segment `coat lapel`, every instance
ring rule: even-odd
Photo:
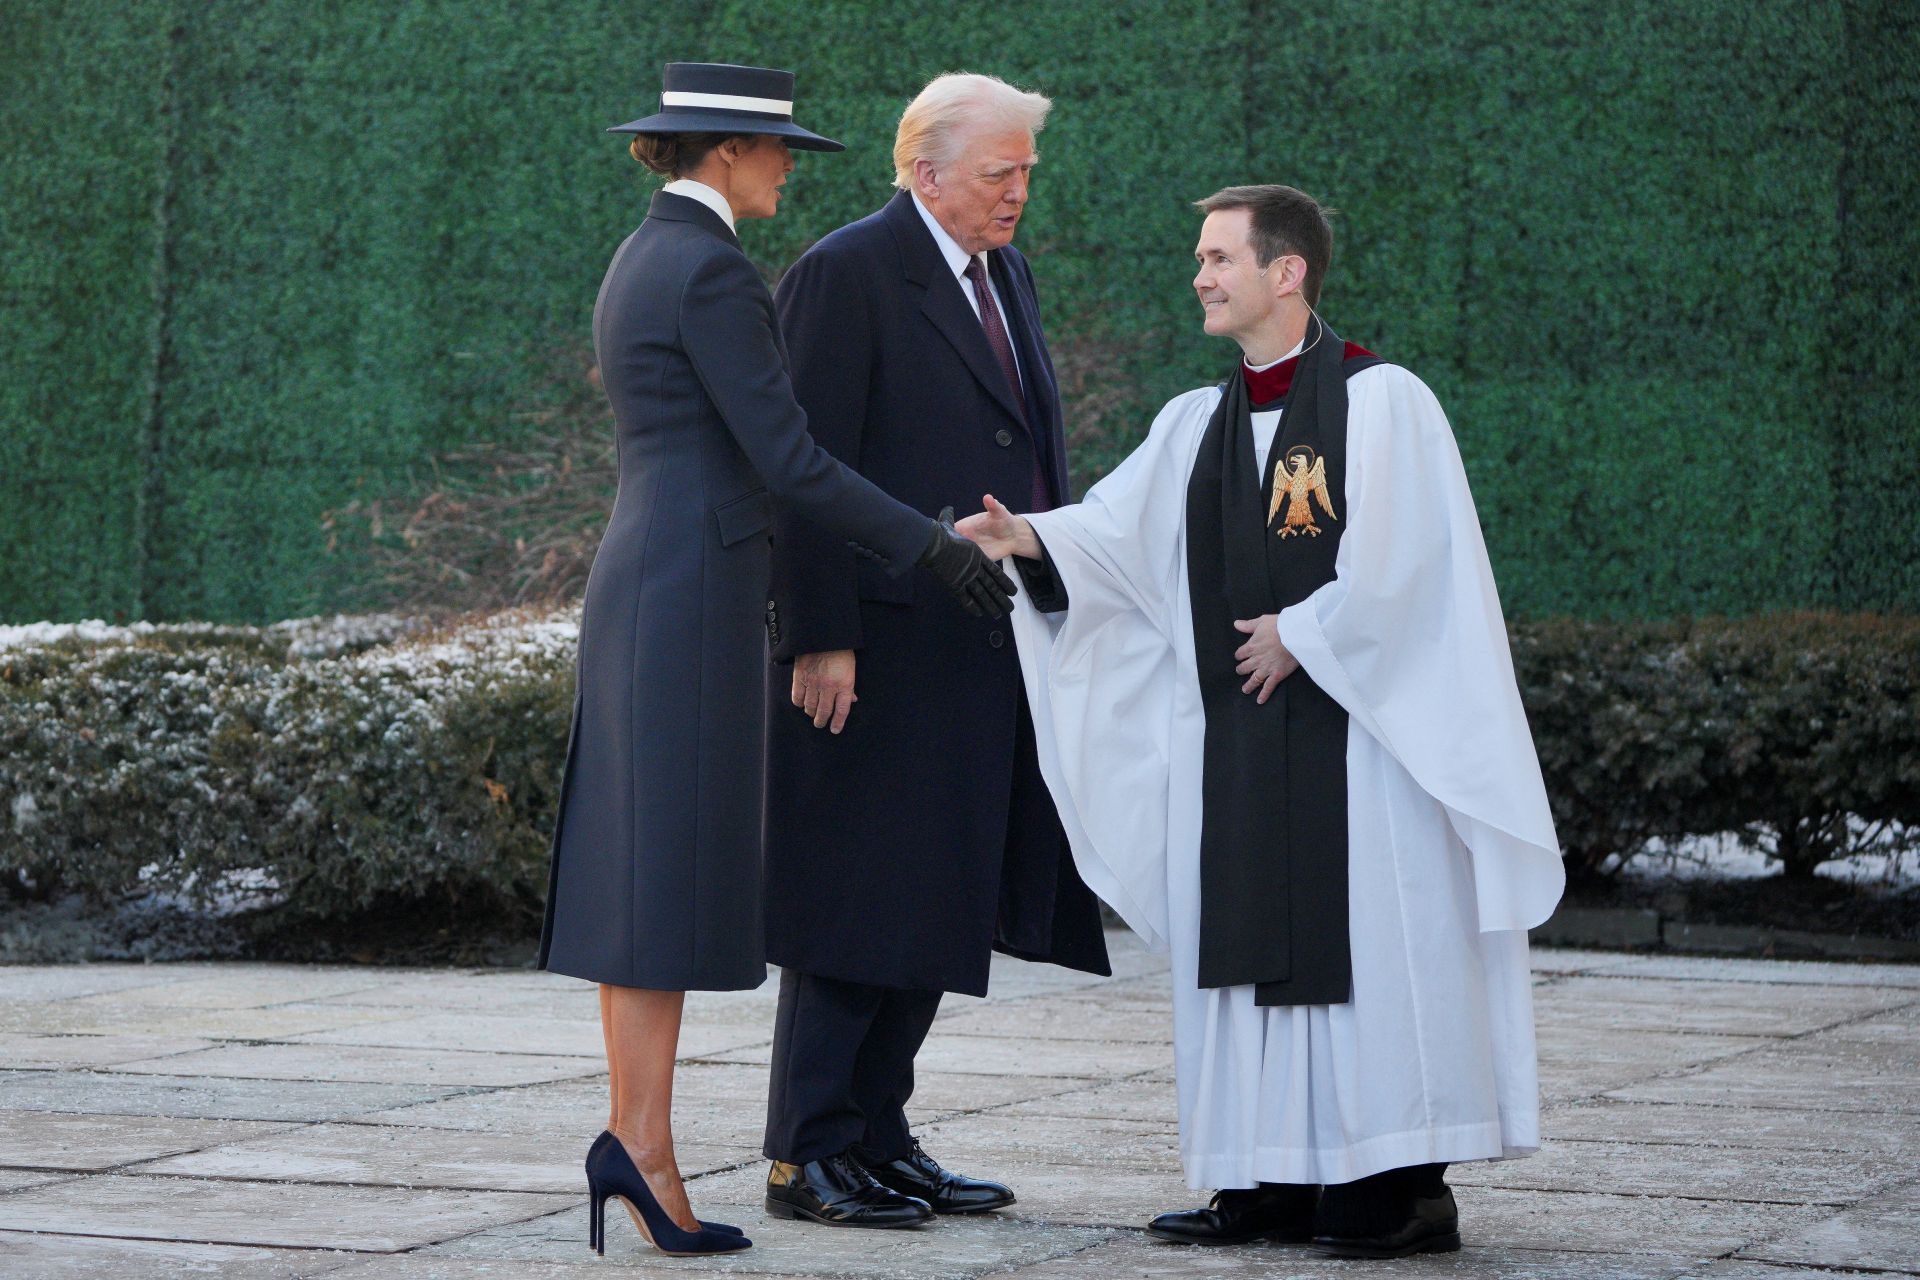
[[[1036,411],[1029,415],[1029,433],[1046,470],[1055,502],[1063,501],[1067,490],[1067,472],[1063,432],[1055,428],[1062,423],[1062,414],[1050,359],[1040,325],[1037,304],[1031,293],[1010,266],[1004,251],[989,252],[990,273],[1005,304],[1006,322],[1020,362],[1024,384]]]
[[[1025,414],[988,344],[984,329],[919,216],[909,193],[901,192],[886,206],[885,213],[899,245],[906,279],[922,288],[921,309],[960,356],[973,376],[1017,423],[1024,422]]]

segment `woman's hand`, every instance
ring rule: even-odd
[[[990,494],[984,497],[985,511],[957,522],[956,531],[976,544],[988,558],[999,560],[1011,555],[1036,560],[1043,558],[1040,543],[1028,519],[1013,513]]]

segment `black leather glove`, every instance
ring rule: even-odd
[[[950,506],[942,509],[938,519],[932,522],[932,540],[917,562],[943,584],[970,614],[998,619],[1011,609],[1011,601],[1016,589],[1011,579],[972,542],[957,534],[954,525],[954,509]]]

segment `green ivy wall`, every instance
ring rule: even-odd
[[[326,509],[424,484],[434,455],[467,442],[530,432],[557,352],[581,347],[604,262],[642,212],[649,185],[602,127],[649,109],[662,61],[711,58],[796,68],[803,121],[848,141],[846,155],[803,158],[778,221],[747,226],[746,246],[771,276],[826,230],[873,210],[889,194],[891,130],[902,105],[931,74],[961,68],[991,71],[1056,98],[1022,246],[1033,258],[1055,347],[1105,365],[1134,412],[1075,459],[1086,475],[1113,464],[1166,396],[1221,374],[1232,354],[1201,335],[1188,287],[1195,198],[1234,181],[1290,181],[1344,211],[1323,309],[1337,329],[1422,375],[1452,414],[1510,613],[1651,617],[1806,607],[1911,612],[1920,606],[1916,261],[1919,257],[1920,41],[1905,3],[1421,3],[1059,3],[1013,7],[850,3],[370,2],[10,2],[0,41],[0,93],[10,105],[0,171],[0,621],[91,616],[255,620],[375,604],[352,536],[327,552]]]

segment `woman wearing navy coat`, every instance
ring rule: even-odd
[[[973,610],[999,616],[1012,584],[952,528],[895,501],[814,445],[791,389],[771,297],[733,232],[736,219],[774,216],[793,148],[837,152],[842,146],[792,124],[792,73],[715,64],[668,64],[659,113],[610,130],[632,134],[632,155],[671,181],[654,197],[645,222],[618,247],[596,302],[593,329],[597,364],[616,419],[620,491],[587,585],[581,626],[577,691],[540,954],[542,968],[598,982],[612,1093],[612,1121],[588,1151],[591,1244],[604,1253],[604,1201],[621,1198],[644,1235],[666,1253],[707,1253],[747,1247],[739,1231],[695,1219],[675,1165],[670,1124],[672,1072],[685,990],[753,989],[765,979],[760,881],[770,499],[804,509],[893,575],[924,566]]]

